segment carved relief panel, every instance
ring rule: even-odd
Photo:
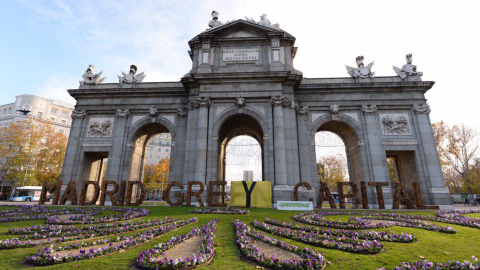
[[[113,128],[114,118],[91,118],[89,122],[88,127],[87,137],[111,137]]]
[[[383,135],[411,135],[411,126],[410,126],[408,114],[403,113],[405,114],[380,114],[380,119],[382,130]]]

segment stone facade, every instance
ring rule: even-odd
[[[420,183],[426,204],[434,204],[443,207],[450,205],[450,195],[444,183],[427,108],[425,94],[435,83],[419,79],[406,81],[399,77],[335,78],[303,78],[302,73],[294,68],[293,61],[297,50],[294,37],[281,29],[243,20],[236,20],[204,31],[189,42],[192,69],[178,82],[118,84],[108,83],[85,85],[68,91],[77,100],[76,113],[73,122],[62,177],[63,182],[74,181],[99,180],[98,160],[109,157],[104,179],[116,181],[141,179],[146,143],[155,133],[170,132],[172,140],[169,181],[180,181],[186,186],[188,181],[202,181],[207,189],[209,181],[224,180],[224,158],[227,141],[238,135],[250,135],[261,144],[263,159],[263,179],[272,183],[273,203],[279,200],[293,200],[293,187],[301,181],[310,183],[313,188],[298,197],[315,199],[318,188],[315,154],[315,133],[323,130],[335,132],[343,139],[346,145],[350,179],[359,186],[361,181],[373,182],[390,182],[387,167],[387,156],[399,155],[406,171],[414,172],[404,176],[405,182],[416,181]],[[112,119],[111,136],[89,136],[89,125],[94,118]],[[386,208],[392,206],[392,192],[390,187],[384,187]],[[371,206],[377,205],[374,187],[367,187]],[[129,110],[128,114],[119,114],[116,110]],[[206,202],[206,189],[202,196]]]

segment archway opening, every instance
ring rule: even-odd
[[[145,201],[160,201],[164,199],[164,191],[168,184],[172,147],[172,138],[168,129],[163,125],[156,123],[148,123],[137,131],[134,137],[134,148],[131,162],[130,181],[140,181],[144,183],[146,188],[146,192]],[[140,196],[139,192],[135,192],[135,197]]]
[[[242,114],[238,114],[227,118],[219,130],[218,135],[218,148],[219,158],[217,175],[219,181],[226,181],[227,201],[229,198],[230,185],[232,181],[260,181],[264,180],[263,152],[263,129],[256,119],[248,115]]]
[[[345,123],[337,121],[332,121],[324,123],[320,126],[315,135],[315,146],[318,182],[326,182],[336,202],[338,202],[338,197],[337,182],[351,182],[356,184],[357,188],[360,188],[360,182],[364,180],[364,176],[362,158],[359,144],[360,140],[355,130],[350,126]],[[358,191],[356,198],[347,200],[347,206],[356,207],[361,199]],[[350,191],[351,187],[345,187],[343,191],[345,193]]]

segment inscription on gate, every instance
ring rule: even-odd
[[[258,49],[239,48],[241,49],[224,49],[222,50],[223,60],[224,62],[241,61],[254,61],[259,60],[259,49]]]

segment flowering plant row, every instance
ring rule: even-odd
[[[96,241],[88,243],[78,243],[65,246],[54,249],[53,246],[40,249],[35,255],[27,256],[23,261],[28,264],[39,265],[49,265],[81,260],[90,259],[101,256],[128,249],[144,243],[148,242],[169,232],[192,223],[197,222],[197,218],[193,218],[186,221],[176,222],[172,224],[150,229],[144,232],[127,237],[118,237],[113,239]],[[64,250],[79,250],[78,254],[74,255],[72,252],[68,253]],[[105,244],[108,243],[108,245],[104,247],[95,248],[100,244]],[[81,248],[92,246],[89,250],[81,249]]]
[[[179,219],[175,219],[168,217],[164,219],[159,219],[140,222],[131,222],[108,224],[103,224],[95,226],[90,226],[75,228],[71,230],[59,230],[40,232],[36,232],[31,235],[23,235],[18,238],[21,239],[35,239],[51,237],[59,237],[78,236],[76,239],[90,238],[103,236],[127,232],[161,225],[174,222],[179,221]]]
[[[293,219],[300,222],[311,225],[344,229],[346,228],[351,229],[362,229],[366,227],[374,227],[378,226],[378,228],[394,226],[393,225],[405,227],[409,227],[445,233],[454,233],[458,232],[454,228],[447,226],[439,226],[419,220],[418,216],[394,213],[354,212],[343,212],[338,211],[334,212],[307,212],[293,216]],[[350,218],[348,222],[336,221],[326,221],[322,216],[332,216],[335,215],[359,215],[363,217],[360,219],[356,219]],[[394,224],[390,222],[386,223],[371,224],[367,219],[375,219],[400,222],[401,223]]]
[[[335,249],[347,252],[365,254],[375,254],[381,252],[385,248],[383,244],[376,240],[360,240],[355,237],[349,237],[344,235],[340,236],[334,236],[325,234],[321,234],[317,232],[308,232],[300,230],[292,230],[288,228],[280,227],[271,225],[253,220],[252,225],[254,227],[272,234],[287,238],[312,245],[326,248]]]
[[[445,263],[436,263],[430,262],[426,259],[422,261],[416,261],[412,263],[404,262],[401,265],[394,268],[396,270],[405,270],[410,269],[415,270],[419,269],[425,270],[429,269],[434,270],[469,270],[480,269],[480,264],[475,256],[472,256],[473,262],[465,261],[461,262],[455,260],[451,261],[450,260]],[[381,268],[377,270],[385,270],[385,268]]]
[[[58,208],[50,209],[43,207],[38,207],[30,209],[28,208],[23,208],[23,210],[16,211],[9,214],[5,214],[3,218],[0,218],[0,223],[12,222],[34,220],[39,220],[46,219],[53,215],[76,214],[85,214],[96,215],[100,214],[100,211],[94,208]]]
[[[392,223],[382,223],[372,224],[371,222],[359,217],[350,217],[347,222],[330,220],[327,220],[320,215],[314,214],[309,217],[314,222],[319,226],[334,228],[347,229],[365,229],[386,228],[392,226]]]
[[[392,226],[390,223],[386,223],[372,224],[368,221],[358,218],[350,218],[348,222],[327,220],[322,216],[328,215],[332,215],[332,213],[336,213],[338,215],[351,215],[352,212],[315,212],[313,213],[307,212],[295,215],[293,218],[295,220],[307,224],[325,227],[335,228],[342,229],[365,229],[384,228]]]
[[[150,224],[153,226],[159,225],[171,222],[178,221],[178,219],[173,219],[169,217],[165,217],[164,219],[134,220],[136,221],[130,220],[119,223],[120,222],[110,223],[104,223],[79,227],[71,225],[70,226],[62,225],[36,225],[28,227],[20,228],[16,228],[8,229],[8,234],[15,235],[30,235],[34,234],[39,235],[41,239],[46,236],[51,237],[60,235],[63,233],[67,233],[71,231],[75,231],[85,233],[97,232],[98,230],[103,229],[122,227],[137,226],[142,225],[146,227]],[[40,238],[38,237],[31,237],[34,238]],[[28,236],[23,236],[28,238]]]
[[[284,242],[282,242],[275,238],[269,237],[258,231],[252,230],[240,220],[235,220],[234,224],[236,243],[242,254],[250,260],[258,264],[274,269],[301,269],[303,270],[324,269],[328,263],[321,253],[317,253],[316,251],[306,248],[299,248]],[[254,239],[279,248],[296,254],[300,256],[303,260],[290,259],[280,260],[274,254],[271,258],[265,254],[260,252],[256,245],[254,243]]]
[[[211,260],[213,258],[215,249],[214,245],[215,231],[217,223],[221,220],[216,219],[209,222],[209,223],[201,227],[193,228],[188,234],[172,237],[169,241],[159,244],[152,249],[141,252],[135,260],[137,267],[144,269],[153,269],[157,270],[162,269],[177,269],[196,266],[204,264]],[[200,250],[199,254],[193,253],[192,256],[186,257],[157,260],[159,256],[164,255],[166,251],[176,246],[185,242],[195,236],[202,237]]]
[[[200,208],[191,210],[190,209],[190,213],[203,214],[237,214],[242,215],[249,214],[249,210],[244,209],[230,208],[232,209],[225,208],[221,208],[217,209],[213,208]]]
[[[301,230],[309,232],[315,232],[321,234],[331,235],[338,236],[345,236],[353,238],[393,242],[408,243],[416,241],[416,236],[408,233],[402,233],[398,234],[394,232],[379,232],[371,230],[369,231],[361,231],[337,230],[327,229],[308,226],[298,224],[294,223],[287,223],[282,221],[278,221],[267,218],[265,218],[265,223],[269,224],[288,228],[296,230]]]
[[[107,208],[103,211],[120,211],[124,213],[120,214],[107,216],[102,216],[100,217],[82,214],[83,215],[75,215],[70,217],[69,220],[63,221],[57,216],[47,217],[47,223],[52,224],[85,224],[100,223],[120,221],[124,220],[128,220],[142,217],[150,214],[150,210],[138,208],[119,208],[119,210],[110,210]]]
[[[448,226],[447,227],[434,225],[435,224],[425,222],[417,219],[412,219],[407,217],[395,216],[388,216],[392,214],[387,214],[383,215],[377,215],[369,217],[365,217],[363,218],[370,219],[376,219],[381,220],[396,221],[401,222],[397,225],[403,227],[408,227],[433,231],[444,233],[447,233],[454,234],[458,231],[453,228]]]
[[[78,228],[75,228],[75,230],[62,232],[63,231],[48,232],[43,234],[43,235],[35,233],[32,235],[23,235],[19,237],[4,240],[0,240],[0,250],[9,249],[22,248],[55,243],[60,243],[75,240],[92,238],[127,232],[161,225],[178,221],[178,220],[167,217],[166,219],[150,220],[146,222],[131,223],[109,224],[113,226],[98,225],[98,229],[96,226],[90,226]],[[42,238],[36,242],[29,239],[37,239]],[[62,236],[57,238],[50,238],[54,236]],[[67,238],[66,236],[77,236]]]

